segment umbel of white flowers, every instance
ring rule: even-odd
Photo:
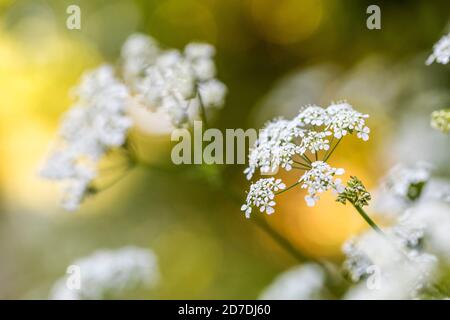
[[[281,167],[287,171],[296,170],[303,171],[295,184],[287,188],[281,179],[269,178],[262,178],[251,185],[247,197],[246,202],[241,208],[248,219],[254,206],[262,212],[273,214],[275,203],[274,199],[276,194],[286,191],[298,185],[301,189],[306,189],[308,193],[304,198],[308,206],[314,206],[319,199],[319,194],[331,190],[341,194],[345,189],[341,181],[337,176],[344,174],[344,169],[332,167],[326,162],[344,137],[355,133],[357,137],[364,141],[368,141],[370,131],[365,122],[369,116],[356,111],[349,103],[342,101],[324,108],[314,105],[304,107],[296,117],[291,120],[277,119],[267,123],[261,131],[259,137],[250,149],[249,156],[249,165],[244,172],[250,181],[258,168],[262,174],[273,174]]]
[[[443,64],[447,64],[450,60],[450,34],[447,34],[442,37],[433,47],[433,52],[428,58],[425,63],[428,65],[432,64],[435,60],[438,63]]]
[[[81,83],[74,91],[77,101],[75,105],[64,115],[59,131],[58,138],[53,149],[47,159],[40,172],[41,176],[51,180],[60,181],[63,185],[63,191],[62,206],[67,210],[71,211],[77,209],[79,204],[90,191],[91,183],[97,174],[97,165],[102,156],[111,149],[122,146],[125,142],[128,130],[133,123],[126,113],[131,98],[125,85],[118,80],[112,67],[105,65],[83,75]]]
[[[206,119],[205,109],[222,106],[227,91],[225,85],[215,78],[216,70],[213,59],[215,50],[211,45],[198,43],[188,44],[182,53],[176,50],[163,50],[153,38],[139,34],[129,36],[122,49],[122,64],[117,73],[111,65],[102,66],[83,75],[79,86],[73,90],[77,102],[63,117],[57,139],[52,150],[40,172],[42,177],[61,182],[63,186],[62,206],[69,211],[76,210],[85,197],[97,191],[92,184],[98,173],[98,164],[102,157],[111,150],[126,147],[128,129],[133,125],[127,113],[130,106],[137,103],[153,111],[158,110],[167,115],[175,126],[189,126],[192,120],[201,118]]]
[[[125,79],[137,96],[140,103],[152,111],[161,110],[168,114],[174,125],[178,127],[186,126],[201,115],[205,118],[205,109],[218,108],[223,106],[227,90],[225,85],[215,78],[216,74],[216,69],[213,59],[215,52],[215,48],[209,44],[199,43],[191,43],[186,46],[183,52],[173,49],[165,50],[161,48],[155,40],[150,37],[140,34],[135,34],[128,38],[122,49],[123,73]]]
[[[71,265],[77,267],[78,274],[72,273],[63,277],[56,282],[51,291],[50,298],[56,300],[86,300],[97,299],[118,298],[130,290],[141,288],[145,288],[149,289],[155,286],[158,282],[160,277],[158,269],[157,260],[155,255],[151,250],[137,247],[130,246],[114,250],[99,250],[88,256],[74,261]],[[75,281],[70,282],[70,277],[77,277],[79,275],[78,284],[74,286]]]
[[[441,182],[433,181],[431,177],[431,165],[424,162],[419,162],[412,165],[398,165],[389,171],[374,194],[375,205],[373,209],[382,216],[388,225],[383,229],[384,237],[372,230],[367,231],[347,241],[342,247],[346,257],[343,267],[351,280],[359,283],[346,294],[345,299],[402,299],[419,298],[425,293],[438,297],[444,294],[434,285],[436,272],[440,261],[449,261],[450,257],[449,239],[450,217],[450,184]],[[367,287],[367,281],[372,282],[373,287]]]

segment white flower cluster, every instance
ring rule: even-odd
[[[384,228],[387,238],[380,236],[375,230],[370,230],[355,238],[348,240],[343,246],[343,251],[346,256],[343,266],[352,280],[356,282],[364,278],[373,277],[378,277],[379,288],[365,289],[366,283],[347,292],[347,298],[353,299],[370,298],[399,299],[414,298],[423,287],[432,280],[432,275],[437,266],[437,261],[436,257],[421,250],[419,244],[425,234],[422,226],[410,220],[405,216],[399,223],[389,228]],[[372,290],[379,291],[372,294]]]
[[[285,184],[281,182],[281,179],[276,179],[272,177],[271,178],[261,179],[255,183],[251,185],[250,190],[248,193],[246,200],[246,204],[242,205],[241,210],[245,212],[246,217],[249,218],[252,211],[253,205],[259,208],[261,212],[265,212],[268,214],[272,214],[274,211],[273,207],[277,204],[274,202],[275,192],[285,189]]]
[[[274,172],[278,169],[279,165],[289,171],[292,167],[293,162],[292,157],[299,152],[299,148],[293,141],[294,138],[299,136],[301,132],[295,126],[291,127],[292,121],[281,119],[277,119],[267,123],[259,132],[259,136],[249,154],[249,165],[244,172],[249,180],[251,179],[257,168],[260,168],[261,173],[265,174]]]
[[[368,141],[370,129],[365,125],[365,120],[368,116],[353,109],[351,105],[346,102],[341,102],[332,104],[325,109],[315,105],[304,107],[295,118],[291,120],[277,119],[266,124],[261,130],[258,138],[255,143],[251,148],[249,154],[249,166],[244,171],[249,181],[259,167],[261,173],[269,173],[275,171],[280,166],[289,171],[292,167],[292,155],[303,155],[308,151],[314,154],[322,150],[327,151],[330,147],[330,142],[327,137],[332,136],[339,139],[356,131],[358,138]]]
[[[395,300],[416,299],[420,297],[423,289],[433,281],[433,273],[435,272],[436,260],[433,256],[426,254],[422,254],[413,260],[413,264],[400,264],[399,267],[391,269],[387,272],[381,268],[381,272],[376,271],[365,281],[359,283],[349,289],[343,298],[347,300]]]
[[[189,125],[190,120],[194,120],[206,109],[223,106],[227,90],[225,85],[215,78],[216,74],[216,69],[213,59],[215,52],[214,46],[201,43],[192,43],[187,45],[183,52],[174,49],[170,50],[164,50],[159,47],[155,40],[147,36],[141,35],[131,35],[122,48],[123,69],[124,77],[132,84],[140,102],[152,111],[163,110],[170,116],[173,124],[177,127]]]
[[[340,193],[344,191],[345,187],[342,183],[341,179],[335,179],[335,176],[344,174],[345,170],[341,168],[333,168],[325,162],[321,161],[316,161],[311,164],[312,168],[304,173],[304,175],[300,178],[301,188],[307,189],[308,195],[304,197],[308,206],[314,206],[316,202],[319,198],[318,194],[325,192],[331,189],[336,192]]]
[[[367,114],[363,114],[353,109],[353,107],[348,103],[344,101],[339,101],[341,102],[333,103],[325,109],[315,105],[304,108],[294,120],[300,127],[310,126],[315,127],[324,127],[323,131],[328,135],[332,133],[335,138],[339,139],[348,134],[355,132],[357,133],[357,137],[367,141],[369,138],[370,129],[365,124],[365,119],[369,117]]]
[[[264,300],[309,300],[321,298],[322,291],[325,281],[325,274],[321,267],[315,264],[309,263],[288,270],[277,277],[260,295],[259,299]]]
[[[161,51],[157,42],[152,38],[143,34],[136,33],[128,37],[121,50],[122,64],[122,72],[126,83],[134,90],[145,74],[145,70],[150,66],[154,64]]]
[[[398,164],[390,170],[386,176],[382,179],[378,188],[375,192],[374,203],[374,210],[385,215],[396,215],[400,214],[415,201],[419,200],[422,194],[426,190],[431,174],[432,168],[431,164],[424,162],[418,162],[411,165]]]
[[[336,144],[332,150],[329,137],[340,139],[349,134],[356,133],[357,137],[365,141],[369,138],[369,128],[365,125],[365,120],[368,116],[353,109],[351,105],[346,102],[331,103],[326,109],[316,105],[310,105],[303,108],[293,120],[276,119],[267,123],[260,131],[258,138],[250,149],[249,156],[249,166],[243,171],[249,181],[259,168],[260,174],[275,174],[280,167],[288,171],[294,168],[306,171],[297,182],[301,187],[308,190],[308,195],[304,198],[308,206],[314,206],[319,197],[318,195],[330,189],[338,193],[342,192],[345,188],[340,179],[335,179],[335,176],[344,174],[344,169],[333,168],[325,162],[328,158],[328,153],[334,151]],[[260,191],[264,184],[258,182],[251,185],[250,190],[256,188]],[[314,162],[308,158],[309,153],[316,158]],[[324,160],[319,159],[319,152],[324,153]],[[252,204],[247,198],[246,210],[250,210],[248,206]],[[274,210],[271,205],[270,214]],[[299,160],[294,160],[296,155]]]
[[[71,211],[77,209],[80,203],[88,193],[91,182],[96,176],[97,163],[104,154],[112,148],[119,147],[125,143],[128,129],[133,123],[126,113],[129,100],[129,95],[126,87],[115,77],[113,67],[105,65],[83,75],[81,83],[74,91],[78,101],[63,117],[58,138],[54,149],[49,156],[40,172],[41,176],[53,180],[62,181],[64,188],[62,204],[65,209]]]
[[[424,249],[438,256],[448,262],[450,262],[450,207],[449,203],[433,200],[435,201],[423,201],[405,211],[404,216],[407,216],[409,220],[418,225],[423,225],[423,245]]]
[[[450,60],[450,34],[447,34],[442,37],[433,47],[433,52],[428,58],[425,63],[428,65],[432,64],[435,60],[438,63],[443,64],[447,64]]]
[[[69,274],[57,281],[53,287],[49,298],[56,300],[83,300],[117,298],[124,294],[129,290],[140,288],[151,288],[155,286],[159,280],[159,274],[156,256],[151,250],[131,246],[115,250],[100,250],[95,252],[91,255],[74,261],[71,265],[78,267],[80,279],[79,288],[71,287],[69,283],[69,277],[74,277],[76,274]]]

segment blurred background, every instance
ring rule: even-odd
[[[70,88],[76,85],[82,72],[105,62],[117,63],[122,43],[133,32],[144,32],[168,47],[182,48],[191,41],[206,41],[217,47],[218,76],[229,88],[226,105],[217,116],[213,125],[219,128],[258,128],[266,121],[276,116],[294,116],[302,105],[312,103],[326,106],[332,101],[347,99],[356,109],[370,114],[371,138],[367,144],[349,138],[333,156],[333,164],[361,178],[369,188],[375,187],[378,180],[394,163],[427,160],[435,164],[437,176],[444,178],[450,175],[449,139],[429,127],[430,111],[448,106],[450,100],[448,67],[435,64],[426,68],[424,63],[434,44],[448,29],[450,7],[447,1],[375,1],[381,8],[381,30],[368,30],[366,9],[374,1],[290,0],[230,0],[40,1],[0,0],[0,299],[46,299],[55,280],[62,276],[71,262],[100,248],[116,248],[126,245],[136,245],[153,249],[158,257],[162,280],[154,291],[137,294],[138,298],[177,299],[253,299],[280,272],[296,264],[296,260],[245,218],[237,204],[218,188],[214,189],[185,172],[171,173],[141,169],[132,170],[120,183],[85,202],[79,212],[67,213],[58,207],[58,186],[38,178],[37,172],[55,135],[60,117],[71,105]],[[332,196],[324,196],[317,207],[306,208],[301,191],[287,193],[278,203],[276,214],[265,219],[307,255],[340,261],[342,241],[366,226],[351,208],[336,203]],[[145,127],[139,135],[152,160],[164,164],[170,157],[170,137]],[[244,197],[248,185],[242,173],[244,165],[203,168],[199,171],[213,180],[220,176]],[[67,7],[75,3],[81,7],[81,30],[66,29]]]

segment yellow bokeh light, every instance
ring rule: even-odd
[[[251,16],[257,29],[266,40],[273,43],[282,44],[289,44],[301,41],[312,35],[318,28],[322,19],[323,9],[323,5],[321,1],[317,0],[305,0],[301,1],[295,0],[249,0]]]

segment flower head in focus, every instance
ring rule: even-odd
[[[331,167],[327,162],[330,157],[342,139],[346,136],[355,133],[357,137],[364,141],[368,140],[370,131],[365,122],[368,116],[357,111],[346,101],[336,102],[325,108],[315,105],[309,105],[301,109],[298,115],[291,120],[281,119],[276,119],[267,123],[260,131],[258,138],[250,148],[249,157],[249,166],[243,171],[249,181],[258,170],[264,175],[276,173],[280,167],[287,171],[296,170],[305,171],[298,177],[297,182],[287,190],[299,184],[301,188],[309,190],[305,200],[308,206],[314,206],[319,198],[319,194],[331,189],[337,193],[341,193],[345,189],[340,180],[334,177],[344,174],[344,169]]]
[[[344,187],[341,183],[341,179],[335,179],[335,176],[344,174],[344,169],[340,168],[333,168],[325,162],[321,161],[316,161],[311,164],[311,169],[305,172],[299,181],[301,188],[307,189],[308,195],[304,197],[308,206],[314,206],[319,199],[318,193],[319,194],[331,189],[339,194],[344,191]]]
[[[277,204],[274,202],[275,192],[285,189],[285,184],[279,179],[272,178],[261,179],[251,185],[246,199],[246,203],[242,205],[241,210],[245,212],[246,217],[249,218],[252,211],[253,206],[258,207],[261,212],[265,212],[268,214],[272,214],[274,211],[273,207]]]
[[[299,152],[299,148],[293,141],[294,138],[299,135],[300,131],[291,127],[291,123],[289,120],[281,119],[276,119],[265,124],[265,126],[260,130],[259,137],[249,152],[249,165],[244,172],[248,180],[251,179],[257,168],[259,168],[264,174],[273,172],[277,170],[280,165],[288,171],[292,169],[293,162],[292,157]]]

